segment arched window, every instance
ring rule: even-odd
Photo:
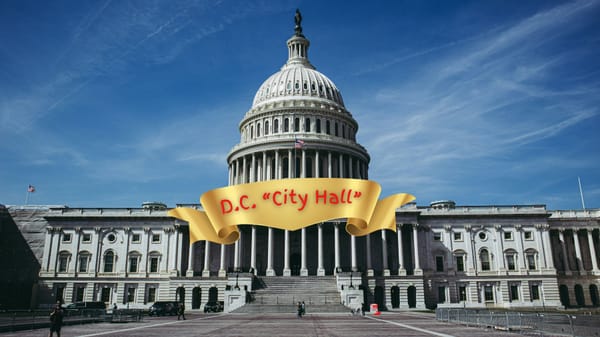
[[[334,135],[337,137],[339,135],[338,128],[338,124],[339,123],[335,122],[334,131]]]
[[[115,255],[114,254],[112,251],[109,251],[105,253],[104,258],[103,272],[108,273],[112,273],[114,270]]]
[[[265,121],[264,124],[265,125],[264,134],[267,135],[269,134],[269,121]]]
[[[304,126],[305,132],[310,132],[311,130],[311,125],[310,125],[311,123],[310,118],[306,118],[305,120],[305,124]]]
[[[295,118],[294,121],[294,130],[295,132],[299,132],[300,130],[300,120],[299,118]]]
[[[149,252],[148,263],[148,269],[150,273],[155,273],[159,272],[159,266],[161,258],[161,254],[158,252],[154,251],[150,253]]]
[[[280,120],[276,119],[274,121],[273,129],[273,133],[278,133],[279,131],[279,121]]]
[[[328,119],[326,122],[326,134],[329,135],[331,134],[330,122]]]
[[[318,119],[316,121],[316,131],[317,133],[321,133],[321,121],[322,120]]]
[[[289,118],[285,118],[284,121],[284,128],[283,132],[289,132]]]
[[[256,137],[260,137],[261,133],[261,124],[259,123],[257,124]]]
[[[250,127],[250,139],[253,139],[254,137],[254,127],[252,124]]]
[[[488,250],[484,248],[480,252],[481,271],[488,271],[491,269],[490,260],[490,256]]]

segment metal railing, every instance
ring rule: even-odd
[[[515,332],[524,335],[547,336],[561,336],[584,337],[600,336],[600,316],[581,313],[574,314],[566,313],[528,312],[480,310],[476,309],[438,308],[436,311],[436,319],[440,321],[462,324],[469,326],[495,329]]]

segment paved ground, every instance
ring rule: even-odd
[[[294,314],[265,314],[261,315],[249,314],[187,314],[187,320],[177,321],[176,317],[161,317],[155,318],[145,317],[142,322],[119,323],[104,323],[70,326],[63,327],[62,337],[89,337],[98,336],[115,337],[120,336],[159,337],[168,336],[172,337],[187,336],[241,336],[248,337],[257,336],[298,337],[321,336],[383,336],[408,336],[415,337],[426,336],[455,337],[484,336],[488,337],[515,336],[515,334],[478,328],[471,328],[436,321],[433,315],[417,313],[396,313],[384,312],[378,317],[367,314],[365,317],[346,314],[308,314],[301,319],[296,318]],[[49,329],[0,333],[0,337],[34,337],[47,336]]]

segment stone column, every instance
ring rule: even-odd
[[[319,276],[323,276],[325,275],[325,271],[323,263],[323,224],[321,223],[319,224],[318,225],[318,264],[317,275]]]
[[[502,226],[497,224],[498,225],[494,225],[495,231],[496,229],[497,245],[497,255],[498,267],[500,272],[506,272],[505,261],[503,245],[503,241],[504,241],[503,235]]]
[[[338,177],[340,178],[344,178],[343,169],[343,156],[340,152],[339,157],[339,161],[338,165],[339,171]]]
[[[289,230],[285,230],[284,233],[284,266],[283,275],[286,276],[291,276],[290,263],[290,249],[289,234]]]
[[[273,268],[273,228],[269,227],[268,230],[268,237],[267,258],[267,266],[266,275],[269,276],[275,276],[275,272]]]
[[[319,172],[320,167],[319,156],[319,152],[317,149],[315,152],[314,175],[315,176],[313,177],[318,178],[320,177]]]
[[[358,269],[357,263],[356,248],[356,237],[353,235],[350,236],[351,252],[351,271],[357,271]]]
[[[554,262],[553,259],[554,257],[552,248],[550,247],[551,243],[550,234],[549,236],[549,231],[550,225],[546,224],[542,226],[542,240],[546,258],[546,263],[547,269],[555,270]]]
[[[240,237],[234,244],[234,271],[238,272],[240,268],[240,248],[241,234],[241,230],[240,233]]]
[[[256,182],[256,155],[253,153],[251,157],[251,161],[250,178],[250,182]]]
[[[328,152],[328,178],[332,178],[332,166],[331,164],[332,160],[332,156],[331,152]]]
[[[423,273],[422,269],[420,267],[418,243],[418,224],[413,224],[413,240],[414,256],[415,266],[414,275],[422,275]]]
[[[300,172],[301,178],[305,178],[306,176],[306,152],[303,148],[301,151],[301,174]]]
[[[547,269],[547,260],[546,253],[542,236],[543,224],[536,224],[535,227],[536,228],[535,235],[535,239],[537,246],[539,261],[540,261],[539,266],[538,265],[539,270]]]
[[[596,250],[594,245],[593,236],[593,227],[588,227],[587,229],[586,227],[588,242],[590,253],[592,264],[592,274],[596,274],[600,273],[596,254]]]
[[[353,163],[352,156],[349,156],[349,169],[348,178],[354,178],[353,173],[354,173],[353,170]]]
[[[260,181],[263,181],[267,179],[267,172],[268,172],[266,160],[267,160],[266,153],[266,151],[263,151],[262,161],[261,166],[261,172]]]
[[[465,263],[467,264],[466,269],[468,273],[474,273],[476,270],[475,266],[476,264],[476,258],[473,245],[472,236],[472,231],[471,233],[472,226],[470,225],[466,225],[464,226],[465,232],[465,244],[468,250],[468,254],[467,254]]]
[[[561,242],[561,246],[563,254],[563,260],[564,270],[567,275],[570,275],[571,271],[571,270],[567,253],[566,247],[566,243],[564,235],[565,228],[559,228],[559,238]]]
[[[204,263],[202,275],[202,277],[210,277],[210,243],[209,241],[205,241],[205,246]]]
[[[402,230],[402,224],[397,224],[397,240],[398,258],[399,264],[398,275],[401,276],[405,276],[406,274],[406,270],[404,267],[403,245]]]
[[[517,245],[517,249],[519,256],[519,257],[516,262],[517,262],[517,271],[521,271],[526,269],[527,261],[526,263],[526,258],[523,246],[523,243],[522,226],[518,224],[514,226],[515,230],[515,234],[516,238],[515,238]]]
[[[243,159],[243,163],[242,161],[243,166],[242,171],[243,176],[242,177],[242,183],[246,183],[248,182],[246,176],[247,178],[247,171],[246,173],[247,167],[246,158],[244,155]]]
[[[250,266],[253,271],[254,275],[257,275],[256,264],[256,226],[252,226],[251,229],[251,257]]]
[[[220,267],[218,272],[218,276],[221,277],[225,277],[226,275],[226,267],[225,263],[226,255],[226,246],[225,244],[221,244],[220,257]]]
[[[388,262],[387,240],[385,229],[382,229],[381,232],[382,258],[382,262],[383,272],[384,276],[390,276],[390,272]]]
[[[308,276],[307,264],[306,247],[306,228],[302,228],[301,231],[301,266],[300,275],[303,276]]]
[[[371,250],[371,238],[370,234],[367,234],[365,238],[366,242],[366,262],[367,272],[367,276],[374,276],[374,271],[372,267]]]
[[[339,241],[339,226],[338,228],[339,223],[334,223],[334,250],[335,272],[337,273],[339,266],[340,268]]]
[[[194,265],[194,245],[192,242],[189,246],[188,259],[188,267],[186,273],[186,277],[193,277],[194,275],[194,269],[193,271]]]
[[[288,151],[288,178],[293,178],[292,174],[292,170],[295,165],[294,166],[293,160],[295,160],[295,158],[292,158],[292,151],[290,148]],[[295,176],[295,171],[294,174]]]
[[[584,271],[582,258],[581,249],[579,241],[578,234],[579,229],[574,229],[572,230],[574,241],[574,242],[576,257],[577,270],[581,273],[583,271]]]

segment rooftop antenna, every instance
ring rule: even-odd
[[[580,192],[581,201],[583,210],[585,210],[586,209],[584,199],[582,188],[580,177],[578,177],[579,188]]]

